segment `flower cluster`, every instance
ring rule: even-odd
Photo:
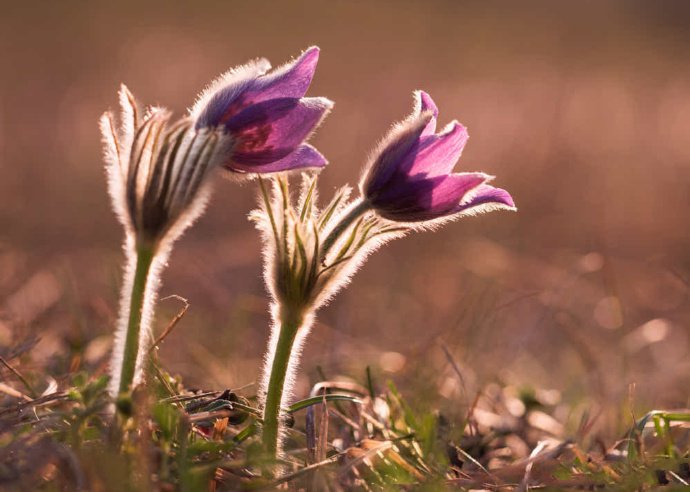
[[[141,109],[124,85],[120,92],[121,115],[119,128],[109,112],[101,120],[113,206],[125,227],[129,266],[125,279],[111,374],[112,397],[127,395],[133,386],[144,380],[145,355],[150,347],[153,307],[161,270],[173,241],[199,216],[209,195],[211,176],[220,169],[235,177],[259,177],[260,207],[251,214],[264,240],[265,279],[271,298],[273,321],[259,397],[263,408],[263,439],[265,451],[274,458],[280,454],[284,414],[303,341],[311,327],[316,310],[344,286],[369,253],[392,239],[460,217],[499,209],[516,210],[509,192],[488,184],[494,177],[481,172],[453,172],[469,136],[464,126],[454,120],[437,133],[438,108],[428,93],[416,91],[413,113],[393,127],[372,154],[359,183],[359,195],[350,200],[351,189],[344,186],[322,210],[317,205],[317,171],[327,165],[324,156],[306,142],[332,108],[332,102],[322,97],[304,97],[314,76],[319,54],[314,46],[294,60],[272,71],[267,60],[259,59],[223,74],[201,94],[186,116],[172,123],[170,111],[160,108]],[[287,171],[312,170],[302,173],[302,188],[297,199],[291,195]]]
[[[142,110],[131,92],[123,84],[119,95],[121,110],[119,127],[112,113],[106,111],[100,122],[104,143],[109,190],[114,208],[126,231],[125,249],[128,259],[111,367],[111,394],[116,397],[144,379],[144,357],[150,345],[154,301],[160,281],[159,277],[173,243],[201,215],[210,193],[211,175],[223,168],[236,175],[248,175],[313,167],[323,167],[327,162],[321,154],[305,142],[333,105],[328,99],[303,97],[312,80],[319,54],[318,48],[310,48],[296,60],[270,72],[267,60],[259,60],[224,74],[200,95],[188,115],[171,123],[171,112],[163,108],[151,107]]]

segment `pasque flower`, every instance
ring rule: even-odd
[[[110,111],[101,118],[110,193],[114,208],[126,231],[125,251],[128,258],[111,366],[111,395],[115,397],[128,391],[143,379],[146,355],[150,346],[153,311],[161,271],[166,262],[173,242],[199,217],[209,196],[210,176],[216,169],[223,167],[235,173],[258,174],[304,168],[319,168],[326,164],[324,157],[305,141],[333,106],[328,99],[304,97],[314,75],[319,53],[318,47],[311,47],[295,60],[269,73],[270,63],[261,59],[227,72],[202,92],[187,116],[173,122],[169,110],[153,107],[142,110],[130,92],[123,85],[120,94],[121,116],[118,125]]]
[[[326,160],[315,148],[304,142],[332,108],[333,102],[321,97],[304,97],[314,75],[319,56],[319,48],[311,47],[295,60],[269,73],[270,63],[264,59],[256,60],[228,72],[212,83],[200,96],[190,112],[197,129],[208,128],[221,128],[233,138],[233,145],[223,164],[227,170],[238,173],[264,173],[290,170],[300,168],[318,168],[326,165]]]
[[[263,441],[265,450],[272,456],[280,456],[284,427],[284,408],[288,401],[302,346],[318,309],[342,287],[370,253],[385,243],[417,228],[462,215],[502,208],[514,210],[513,200],[507,192],[487,184],[491,177],[483,173],[451,173],[467,139],[467,132],[458,122],[452,122],[440,133],[435,133],[437,109],[431,98],[424,92],[416,92],[416,107],[411,116],[394,127],[372,156],[360,184],[361,197],[347,201],[349,190],[341,191],[324,210],[317,210],[315,181],[307,179],[298,207],[292,206],[286,178],[276,177],[272,199],[261,181],[263,206],[252,215],[262,232],[265,245],[265,279],[272,298],[273,325],[264,368],[264,376],[259,396],[263,407]]]
[[[159,284],[159,275],[167,260],[172,244],[201,214],[209,195],[210,175],[227,154],[231,142],[228,136],[209,128],[195,129],[193,118],[187,117],[171,123],[171,113],[162,107],[142,109],[124,84],[120,91],[121,116],[118,126],[112,113],[108,112],[102,116],[100,123],[104,144],[109,190],[114,208],[126,231],[125,250],[128,259],[121,298],[121,304],[111,364],[110,392],[113,397],[126,392],[143,379],[145,355],[150,344],[154,302]]]
[[[467,129],[456,121],[452,121],[441,132],[436,133],[438,110],[434,102],[427,93],[419,91],[415,93],[415,108],[409,117],[395,126],[383,140],[372,156],[360,184],[360,188],[364,199],[381,217],[398,222],[413,223],[441,220],[499,209],[516,210],[509,192],[488,184],[494,177],[479,172],[454,173],[453,169],[462,152],[468,137]]]
[[[349,202],[350,187],[343,187],[323,209],[318,208],[316,177],[304,173],[302,190],[296,204],[290,193],[288,179],[282,175],[274,176],[272,190],[267,189],[264,180],[260,180],[262,206],[250,215],[261,231],[264,244],[265,280],[272,299],[271,310],[273,321],[259,395],[260,402],[263,408],[263,439],[265,451],[273,457],[281,454],[281,445],[285,429],[285,408],[289,401],[302,346],[310,330],[317,310],[342,288],[370,253],[386,242],[404,234],[407,229],[382,219],[370,211],[363,211],[354,223],[343,224],[341,219],[351,217],[359,201]]]

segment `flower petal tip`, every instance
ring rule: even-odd
[[[422,90],[416,90],[415,93],[415,97],[417,100],[416,104],[419,109],[419,112],[431,111],[434,117],[434,118],[438,117],[438,108],[434,101],[428,93]]]
[[[315,107],[321,108],[328,111],[332,110],[335,104],[332,100],[324,97],[303,97],[301,99],[304,104]]]
[[[301,55],[292,61],[285,64],[283,68],[288,79],[293,78],[302,78],[309,82],[305,83],[308,86],[312,79],[316,70],[320,55],[320,50],[317,46],[313,46],[303,51]]]
[[[303,51],[299,58],[300,60],[305,61],[313,61],[315,64],[318,60],[320,55],[320,49],[317,45],[313,45]]]
[[[453,120],[444,127],[437,135],[440,137],[444,137],[449,136],[454,138],[452,139],[462,142],[463,147],[469,138],[469,134],[466,126],[460,123],[456,120]]]
[[[478,187],[475,192],[470,195],[468,199],[461,204],[463,209],[467,209],[481,205],[491,204],[512,210],[517,210],[513,198],[506,190],[485,184]]]

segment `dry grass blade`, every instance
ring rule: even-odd
[[[322,381],[314,385],[310,393],[310,396],[317,396],[322,390],[331,390],[335,389],[345,391],[364,396],[368,395],[368,390],[362,385],[353,382],[343,381]]]
[[[392,448],[393,444],[391,441],[383,441],[381,444],[376,446],[369,449],[359,456],[348,462],[340,471],[338,477],[339,479],[343,479],[347,474],[351,470],[361,464],[370,461],[371,458],[379,453],[380,453]]]
[[[540,441],[530,454],[529,458],[529,462],[525,468],[525,472],[522,480],[519,487],[518,486],[517,492],[527,492],[529,489],[529,483],[531,476],[532,468],[534,464],[534,461],[539,454],[545,449],[547,445],[547,441]]]
[[[666,472],[675,480],[680,484],[684,486],[686,486],[690,485],[690,483],[682,478],[676,473],[670,470]]]
[[[182,301],[184,304],[184,306],[169,323],[159,337],[155,341],[152,345],[149,351],[149,354],[153,353],[166,338],[167,338],[178,323],[184,316],[188,310],[190,306],[188,300],[180,296],[176,295],[170,295],[160,300],[162,301],[173,298]]]
[[[24,403],[19,404],[1,411],[0,410],[0,414],[17,410],[22,410],[28,407],[34,407],[44,405],[51,402],[68,398],[68,391],[62,391],[43,396]]]
[[[278,479],[271,484],[270,488],[272,489],[274,486],[289,482],[295,479],[313,471],[317,470],[326,466],[337,462],[343,453],[332,456],[320,462],[309,465],[298,470],[294,472],[283,476]]]
[[[334,408],[329,409],[330,414],[337,417],[341,420],[348,426],[353,429],[357,429],[359,427],[357,423],[353,420],[338,410]]]
[[[4,358],[0,356],[0,363],[16,376],[27,389],[32,398],[34,398],[37,396],[31,385],[29,383],[20,372],[7,362]]]
[[[549,444],[547,440],[538,453],[532,452],[529,457],[515,462],[509,465],[499,469],[493,470],[493,474],[504,481],[511,482],[524,479],[526,473],[527,467],[531,467],[530,475],[532,475],[537,471],[532,468],[536,466],[551,468],[558,466],[557,458],[568,448],[572,447],[571,441],[567,440],[555,445],[549,449]],[[539,475],[544,475],[547,470],[541,470]],[[536,448],[541,448],[539,443]]]
[[[326,398],[326,394],[324,391],[322,403],[315,408],[315,413],[319,414],[319,426],[318,437],[314,452],[316,463],[326,462],[328,445],[329,413],[328,404]],[[313,474],[311,488],[313,490],[329,490],[328,481],[320,469],[316,469]]]
[[[5,356],[5,360],[9,361],[13,360],[30,351],[41,341],[41,337],[34,336],[24,340],[16,346]]]
[[[0,392],[4,393],[9,396],[27,401],[32,401],[32,398],[4,383],[0,382]]]
[[[162,402],[171,403],[175,403],[184,402],[197,399],[209,397],[216,397],[220,395],[225,391],[211,391],[205,392],[189,395],[179,395],[163,399]]]
[[[459,453],[467,460],[472,463],[480,470],[489,477],[497,483],[498,481],[494,475],[477,460],[468,453],[461,448],[457,448],[458,453]]]
[[[322,404],[318,408],[320,422],[319,423],[319,432],[316,450],[316,459],[318,462],[325,460],[327,452],[328,442],[328,406],[324,394],[324,398]]]
[[[305,430],[307,453],[307,464],[312,464],[316,462],[316,438],[314,406],[307,407],[305,414]]]
[[[449,350],[447,346],[443,340],[439,340],[439,344],[444,353],[445,356],[458,378],[461,385],[464,397],[468,396],[467,395],[467,391],[465,381],[461,371],[458,365]]]

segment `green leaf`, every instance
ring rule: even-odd
[[[362,404],[363,402],[359,399],[350,395],[338,394],[329,394],[327,395],[322,395],[309,398],[300,401],[290,406],[287,410],[289,413],[293,413],[313,405],[321,403],[325,400],[328,401],[349,401],[356,404]]]
[[[317,178],[313,176],[311,184],[309,188],[303,204],[300,216],[300,222],[304,223],[308,211],[311,212],[312,206],[312,199],[314,190],[316,185]]]
[[[153,407],[152,415],[154,420],[157,424],[164,440],[169,441],[173,439],[177,432],[180,415],[176,408],[169,404],[158,404]]]

